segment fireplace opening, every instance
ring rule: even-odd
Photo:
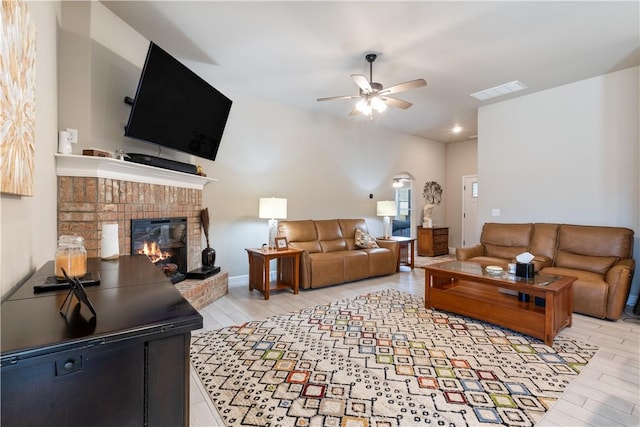
[[[131,219],[131,254],[144,254],[175,284],[185,279],[187,270],[187,218],[142,219]]]

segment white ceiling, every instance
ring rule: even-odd
[[[523,82],[529,88],[508,97],[519,96],[622,69],[640,64],[640,10],[638,1],[568,2],[428,2],[424,1],[346,2],[142,1],[102,1],[106,6],[145,37],[161,46],[223,92],[249,95],[277,101],[282,104],[348,120],[366,120],[362,117],[348,117],[356,101],[348,100],[317,102],[318,97],[358,94],[350,74],[370,74],[364,55],[371,52],[379,55],[373,67],[374,80],[387,86],[423,77],[429,86],[393,95],[414,103],[409,110],[389,109],[376,119],[383,126],[402,132],[444,142],[465,140],[477,134],[477,107],[496,101],[478,102],[468,94],[515,80]],[[450,130],[457,123],[465,129],[460,135],[453,135]]]

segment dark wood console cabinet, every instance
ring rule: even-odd
[[[420,226],[417,227],[418,251],[418,255],[432,257],[441,255],[445,255],[449,253],[448,240],[448,227],[441,227],[427,228]]]
[[[46,277],[53,274],[53,261],[48,262],[1,304],[2,331],[1,344],[1,418],[3,426],[189,426],[190,332],[202,327],[202,318],[145,255],[135,255],[108,262],[94,257],[88,260],[88,271],[100,275],[100,286],[86,287],[86,291],[97,312],[96,323],[76,322],[68,324],[58,311],[68,291],[33,293],[33,285],[42,283]]]

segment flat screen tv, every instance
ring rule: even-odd
[[[150,142],[211,160],[215,160],[231,107],[232,101],[157,45],[151,41],[125,131],[125,136]]]

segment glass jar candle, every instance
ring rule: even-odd
[[[64,280],[63,267],[69,277],[76,277],[81,278],[87,273],[87,255],[84,246],[84,238],[80,236],[63,235],[59,237],[57,250],[55,256],[55,276]]]

